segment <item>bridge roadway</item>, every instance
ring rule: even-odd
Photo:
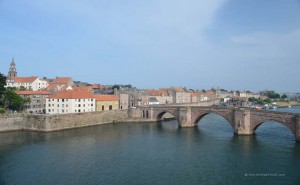
[[[162,121],[164,113],[169,113],[173,115],[178,122],[180,127],[193,127],[197,126],[198,122],[207,114],[214,113],[219,115],[225,118],[234,130],[235,134],[240,135],[250,135],[254,134],[256,129],[263,123],[267,121],[275,121],[287,127],[295,137],[296,142],[300,142],[300,114],[283,112],[260,110],[249,110],[240,108],[238,109],[231,109],[219,108],[215,106],[206,107],[200,106],[175,105],[169,106],[155,105],[157,106],[144,106],[136,108],[137,113],[136,117],[138,117],[148,121]]]

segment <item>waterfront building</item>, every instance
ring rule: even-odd
[[[29,98],[30,100],[30,102],[24,106],[25,110],[30,113],[46,113],[46,99],[50,94],[51,96],[51,92],[47,91],[16,91],[17,94],[21,96],[21,97],[25,99]]]
[[[96,111],[100,111],[113,110],[119,109],[119,100],[118,96],[114,95],[95,95],[94,98],[95,96],[96,104]]]
[[[90,91],[82,90],[66,90],[62,91],[59,91],[58,93],[51,95],[47,98],[46,99],[46,113],[49,114],[60,114],[73,113],[90,112],[94,112],[96,103],[94,95]]]
[[[75,84],[72,78],[70,77],[57,77],[54,79],[47,79],[50,85],[51,84],[61,85],[70,86],[74,86]]]
[[[186,89],[179,87],[171,87],[171,91],[173,96],[173,102],[176,103],[190,103],[191,101],[191,96],[190,91],[189,93]]]
[[[197,103],[198,101],[198,97],[196,93],[192,92],[190,92],[191,96],[191,103]]]
[[[149,105],[157,105],[161,103],[157,100],[157,98],[156,97],[149,97]]]
[[[128,109],[129,107],[129,95],[125,93],[121,93],[118,95],[119,99],[119,109]]]
[[[120,104],[120,109],[124,109],[133,108],[137,106],[149,105],[149,98],[146,92],[142,90],[136,89],[138,88],[126,87],[120,87],[119,91],[116,87],[113,91],[113,93],[119,97],[120,101],[119,106]]]
[[[31,77],[14,77],[14,80],[7,83],[7,87],[14,87],[19,88],[23,87],[29,90],[35,91],[43,89],[47,87],[48,86],[48,82],[45,80],[37,78],[39,77],[33,76]]]
[[[159,90],[149,89],[151,90],[146,90],[146,92],[149,97],[149,104],[151,103],[150,98],[154,98],[158,100],[159,102],[159,104],[168,104],[173,103],[173,96],[169,93],[168,89],[157,89]]]

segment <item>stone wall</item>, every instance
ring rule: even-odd
[[[48,115],[33,115],[29,114],[19,115],[2,115],[0,118],[0,132],[21,130],[44,131],[44,132],[75,128],[95,125],[109,123],[126,122],[130,120],[138,119],[138,115],[132,116],[128,116],[132,114],[136,114],[136,112],[131,113],[130,110],[115,110],[111,111],[96,112],[84,113],[70,114]]]
[[[0,132],[9,131],[11,131],[22,130],[23,126],[24,120],[25,117],[23,115],[15,114],[10,114],[6,115],[7,114],[0,116]]]

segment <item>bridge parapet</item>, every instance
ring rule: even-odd
[[[169,113],[173,115],[178,122],[180,127],[192,127],[197,126],[198,122],[206,115],[212,113],[218,114],[226,119],[234,129],[235,134],[240,135],[250,135],[254,134],[256,129],[263,123],[267,121],[275,121],[280,123],[284,125],[289,128],[294,135],[296,140],[300,143],[300,119],[299,114],[282,112],[261,110],[259,111],[243,109],[229,109],[219,108],[215,106],[206,107],[198,106],[147,106],[138,108],[143,112],[139,114],[145,119],[150,119],[154,121],[161,121],[162,117],[165,113]]]

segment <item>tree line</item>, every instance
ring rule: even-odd
[[[5,88],[6,84],[6,78],[1,72],[0,75],[0,113],[4,113],[7,111],[5,110],[17,111],[21,111],[23,110],[25,105],[30,102],[30,100],[29,98],[25,99],[23,98],[14,91],[17,89],[13,88]]]

